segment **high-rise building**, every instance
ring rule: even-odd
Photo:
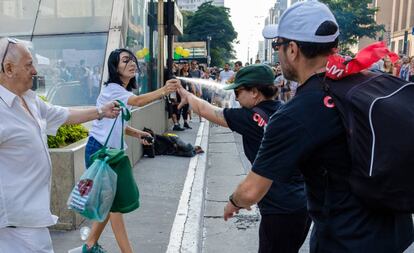
[[[190,11],[196,11],[201,4],[211,1],[212,0],[176,0],[176,2],[181,10]],[[213,0],[213,5],[218,6],[223,6],[224,8],[224,0]]]
[[[262,63],[265,62],[265,50],[264,46],[265,44],[263,40],[262,40],[258,42],[258,48],[257,59],[259,59]]]
[[[278,24],[279,19],[285,10],[293,4],[297,2],[304,1],[302,0],[276,0],[275,4],[274,5],[269,11],[268,15],[265,20],[265,25],[274,24]],[[277,56],[273,51],[271,47],[271,42],[272,40],[265,39],[264,42],[264,61],[268,61],[273,63],[277,61]]]

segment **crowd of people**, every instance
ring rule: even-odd
[[[173,76],[180,77],[204,79],[212,81],[215,85],[205,85],[196,80],[192,82],[188,79],[181,81],[181,85],[188,91],[200,98],[220,107],[227,108],[237,108],[241,106],[236,99],[234,93],[225,90],[225,87],[234,83],[236,75],[243,66],[242,61],[237,61],[233,64],[225,63],[223,68],[213,67],[208,67],[204,64],[200,64],[194,60],[189,63],[185,61],[178,63],[174,63],[173,68]],[[173,131],[183,131],[191,128],[189,121],[191,121],[193,111],[190,106],[186,105],[179,109],[177,105],[181,102],[180,94],[172,94],[169,99],[172,105],[171,113],[171,117],[174,124]],[[293,81],[285,79],[282,74],[281,70],[280,63],[276,63],[271,69],[274,77],[274,84],[277,89],[274,99],[286,102],[293,96],[298,85]],[[183,119],[182,128],[180,122],[181,117]],[[249,62],[244,65],[249,67]],[[256,64],[261,63],[258,59]]]
[[[405,55],[400,55],[400,57],[398,61],[394,63],[392,63],[391,59],[387,56],[372,65],[370,69],[374,71],[379,71],[393,75],[407,81],[413,82],[414,80],[414,57],[410,57]]]

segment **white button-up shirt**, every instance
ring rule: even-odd
[[[44,103],[32,90],[26,92],[23,97],[32,115],[31,116],[21,104],[19,97],[0,84],[0,228],[9,226],[26,227],[44,227],[56,224],[57,218],[51,214],[50,209],[51,167],[51,160],[48,152],[47,135],[55,135],[58,127],[66,121],[69,115],[69,109]]]

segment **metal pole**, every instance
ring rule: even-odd
[[[207,36],[207,58],[208,56],[207,61],[207,66],[210,67],[211,59],[210,46],[211,36]]]
[[[173,67],[172,48],[173,37],[172,28],[174,13],[173,7],[173,3],[171,0],[167,0],[167,67],[168,79],[171,79],[173,75],[172,69]]]
[[[165,22],[164,13],[164,2],[162,1],[158,1],[158,15],[157,19],[158,23],[158,60],[157,64],[158,74],[158,80],[161,86],[164,84],[165,80],[164,74],[165,62],[165,58],[164,54],[165,50],[165,27],[164,25],[166,21]]]
[[[408,31],[405,31],[404,33],[404,37],[403,50],[403,54],[406,55],[407,55],[408,41]]]
[[[31,31],[30,41],[34,40],[33,39],[34,33],[36,26],[36,25],[40,11],[41,4],[41,0],[39,0],[38,5],[38,7],[36,13],[35,19],[33,24],[32,33]]]

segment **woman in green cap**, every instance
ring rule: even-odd
[[[259,150],[265,127],[272,114],[282,106],[281,102],[275,99],[277,92],[277,88],[274,84],[274,74],[271,68],[264,64],[254,64],[240,69],[235,76],[234,83],[225,87],[225,89],[234,90],[235,96],[242,108],[220,108],[198,98],[181,87],[178,91],[181,97],[181,107],[188,102],[194,111],[202,117],[214,123],[227,128],[242,135],[244,152],[249,161],[253,162]],[[285,182],[274,181],[271,187],[265,196],[258,204],[262,218],[260,223],[259,234],[259,253],[293,253],[298,251],[306,238],[310,225],[307,210],[304,189],[304,181],[298,169],[290,180]],[[230,202],[234,209],[238,210],[242,208],[235,203],[230,195]]]

